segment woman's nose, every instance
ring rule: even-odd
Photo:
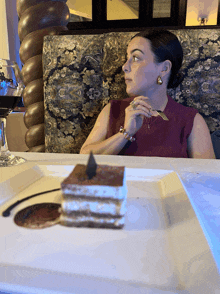
[[[129,71],[129,67],[128,60],[127,60],[122,67],[122,69],[124,72]]]

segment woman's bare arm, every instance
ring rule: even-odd
[[[115,155],[119,153],[126,144],[127,140],[123,134],[118,132],[118,133],[107,139],[106,138],[109,120],[111,104],[109,102],[103,109],[99,115],[93,128],[91,132],[80,150],[80,154],[87,154],[91,151],[95,154],[102,154]],[[153,115],[155,115],[153,111],[150,112],[150,105],[147,97],[139,96],[134,99],[137,104],[137,108],[130,105],[125,109],[125,116],[124,127],[126,131],[131,137],[142,127],[144,117],[150,117]]]
[[[211,159],[216,159],[213,147],[209,130],[207,125],[205,121],[201,115],[197,113],[194,119],[193,127],[190,135],[188,139],[188,152],[190,157],[192,158]]]
[[[127,140],[122,133],[118,133],[107,139],[105,139],[107,134],[107,130],[109,121],[110,109],[111,106],[109,102],[103,109],[99,115],[93,128],[91,132],[81,148],[80,153],[81,154],[89,154],[91,150],[94,154],[103,154],[114,155],[118,154],[128,141]]]

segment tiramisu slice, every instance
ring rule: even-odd
[[[127,193],[125,171],[125,167],[120,166],[98,165],[96,166],[92,176],[88,177],[88,165],[77,164],[69,176],[61,183],[62,193],[62,203],[61,224],[71,226],[101,227],[108,228],[122,228],[124,225],[124,217],[126,210],[126,201]]]

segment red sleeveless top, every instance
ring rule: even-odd
[[[198,111],[195,109],[190,107],[186,107],[176,102],[168,95],[168,101],[164,111],[169,121],[165,121],[160,116],[148,118],[145,118],[142,126],[133,137],[137,140],[133,142],[128,141],[124,147],[118,155],[146,156],[163,157],[168,157],[185,158],[189,157],[187,151],[187,140],[192,130],[194,118]],[[135,97],[130,97],[122,100],[110,100],[111,108],[108,129],[106,139],[119,132],[120,126],[124,126],[125,112],[125,108],[129,106],[130,103]]]

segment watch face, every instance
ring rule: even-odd
[[[19,226],[32,229],[40,229],[49,227],[59,223],[59,219],[61,211],[61,205],[57,203],[38,203],[40,204],[35,204],[27,207],[17,212],[14,218],[14,222]]]

